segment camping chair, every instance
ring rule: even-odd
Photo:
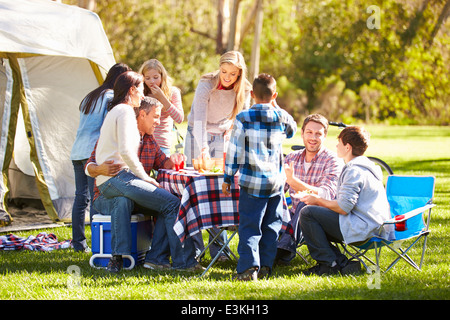
[[[396,258],[388,267],[384,272],[385,273],[391,269],[398,261],[403,260],[416,269],[420,271],[423,263],[429,229],[431,210],[435,205],[432,200],[434,194],[435,178],[431,176],[406,176],[390,175],[387,180],[386,191],[391,213],[391,219],[385,221],[383,225],[395,225],[395,237],[392,239],[386,239],[376,236],[362,243],[351,244],[343,245],[345,251],[353,257],[359,260],[369,273],[370,270],[362,258],[369,262],[380,270],[380,264],[381,248],[385,246],[391,250],[396,254]],[[421,239],[423,239],[423,246],[419,265],[408,255],[408,251]],[[374,248],[376,260],[375,263],[364,254]],[[405,250],[400,246],[409,239],[414,239],[412,243]],[[426,221],[423,219],[427,212],[428,212]],[[349,247],[354,251],[352,252],[347,248]]]

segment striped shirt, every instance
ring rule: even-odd
[[[167,148],[171,148],[172,144],[172,137],[173,123],[181,123],[184,119],[184,111],[182,106],[182,102],[180,90],[176,87],[171,87],[171,96],[169,100],[171,104],[169,108],[161,111],[160,124],[156,127],[153,135],[160,147]]]
[[[306,153],[305,149],[291,153],[287,155],[284,162],[287,164],[293,163],[294,175],[296,177],[305,183],[319,188],[319,195],[323,198],[330,200],[335,199],[338,179],[344,164],[341,159],[339,159],[335,153],[324,147],[322,147],[312,160],[310,163],[311,165],[308,170],[305,170],[305,159]],[[300,201],[300,199],[291,196],[296,192],[289,186],[289,192],[293,204],[290,212],[294,213],[295,209]]]
[[[227,150],[224,181],[230,183],[239,169],[239,183],[240,187],[245,189],[250,195],[261,198],[268,198],[280,194],[283,190],[286,178],[283,168],[283,160],[282,143],[284,139],[293,137],[297,129],[297,125],[293,118],[284,110],[278,107],[274,107],[269,104],[255,104],[249,110],[245,110],[238,114],[234,123],[233,130]]]

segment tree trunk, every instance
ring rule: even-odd
[[[433,41],[438,32],[440,28],[448,17],[450,13],[450,0],[447,0],[437,21],[434,27],[432,32],[428,43],[428,47],[430,47],[433,43]]]
[[[251,65],[249,77],[249,81],[252,83],[254,78],[259,74],[260,50],[260,39],[262,30],[263,20],[263,0],[258,0],[257,9],[255,23],[255,31],[253,44],[252,48],[251,59]]]

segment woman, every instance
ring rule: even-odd
[[[219,157],[223,157],[224,150],[224,143],[228,140],[235,117],[241,110],[250,108],[250,97],[251,85],[247,78],[247,70],[244,58],[240,52],[236,51],[229,51],[222,55],[219,62],[219,70],[202,76],[197,87],[188,120],[188,124],[184,152],[186,156],[186,164],[192,167],[193,160],[201,156],[202,158]],[[197,248],[198,253],[202,252],[204,247],[201,232],[193,237]],[[211,243],[210,250],[211,256],[215,256],[220,248],[216,245]],[[221,234],[222,241],[226,241],[226,231]],[[222,254],[218,261],[226,260],[226,256]],[[218,232],[218,228],[213,228],[214,232]],[[212,238],[210,235],[210,242]]]
[[[215,72],[202,76],[197,87],[188,120],[188,126],[184,151],[187,158],[187,164],[192,166],[192,159],[197,159],[200,155],[204,157],[222,157],[224,149],[224,142],[229,136],[235,116],[243,109],[247,109],[250,105],[250,97],[251,85],[247,79],[247,70],[244,58],[240,52],[236,51],[229,51],[221,56],[219,63],[219,69]]]
[[[73,164],[75,176],[75,197],[72,212],[72,228],[73,246],[75,251],[90,251],[86,242],[85,231],[85,211],[90,199],[93,199],[94,179],[86,175],[84,171],[84,166],[92,151],[99,136],[101,127],[107,112],[107,105],[113,97],[113,90],[114,83],[118,76],[124,72],[131,70],[126,64],[118,63],[111,67],[102,85],[89,93],[82,101],[80,105],[80,121],[75,140],[71,152],[71,159]],[[95,214],[94,209],[91,204],[90,209],[90,219]]]
[[[160,123],[156,128],[154,134],[153,134],[162,151],[168,156],[170,155],[170,151],[172,144],[172,135],[173,123],[181,123],[184,119],[184,113],[182,103],[180,90],[176,87],[172,86],[172,81],[162,63],[156,59],[151,59],[145,62],[144,62],[139,71],[144,77],[144,95],[147,96],[153,97],[160,101],[163,106],[161,114]]]
[[[312,258],[318,261],[317,265],[309,269],[306,273],[319,275],[340,273],[347,274],[359,271],[361,267],[359,262],[351,263],[333,246],[328,241],[334,241],[348,243],[364,241],[376,235],[393,232],[390,226],[383,228],[382,222],[390,218],[389,206],[382,181],[383,176],[379,167],[375,166],[373,162],[363,155],[368,146],[369,134],[362,127],[352,126],[342,130],[338,137],[337,153],[339,158],[343,158],[346,164],[343,169],[338,181],[336,200],[327,200],[313,194],[302,196],[301,201],[308,205],[300,211],[300,226],[307,246]]]
[[[108,199],[120,197],[126,197],[142,207],[154,211],[158,216],[157,220],[162,221],[168,240],[174,269],[185,269],[194,268],[198,265],[195,259],[195,250],[192,241],[185,241],[183,247],[173,228],[179,209],[180,199],[163,188],[159,188],[159,184],[147,174],[139,159],[138,152],[141,138],[136,119],[141,101],[144,97],[143,75],[130,71],[119,76],[114,86],[114,97],[108,105],[109,111],[102,126],[95,155],[95,161],[100,164],[106,161],[112,161],[116,164],[121,164],[122,170],[114,176],[97,175],[96,183],[102,196]],[[110,215],[117,218],[121,212],[115,211]],[[113,210],[121,210],[118,208],[113,208]],[[154,101],[155,99],[147,98]]]

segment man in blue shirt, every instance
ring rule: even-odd
[[[292,116],[278,106],[275,101],[277,96],[275,79],[271,76],[266,74],[261,74],[254,81],[252,94],[255,104],[250,108],[239,113],[236,117],[227,151],[222,190],[227,196],[234,175],[239,171],[239,183],[240,187],[239,210],[240,219],[238,252],[240,256],[237,267],[236,280],[255,280],[270,274],[277,249],[277,238],[282,225],[283,195],[286,178],[283,168],[283,162],[282,141],[286,138],[292,138],[296,132],[297,125]]]

